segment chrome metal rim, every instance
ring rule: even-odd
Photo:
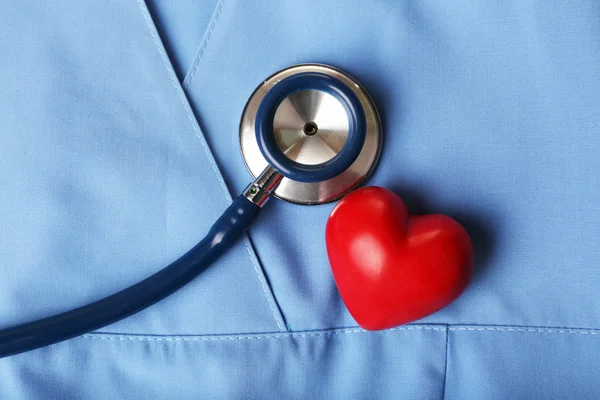
[[[318,72],[332,76],[346,83],[359,99],[364,111],[366,119],[366,139],[362,150],[355,162],[345,171],[339,175],[326,181],[314,183],[297,182],[284,177],[274,193],[277,198],[297,204],[310,205],[332,202],[342,197],[363,183],[374,170],[380,155],[382,138],[380,119],[376,108],[369,94],[356,79],[344,72],[333,67],[321,64],[298,64],[279,71],[260,84],[250,97],[243,112],[240,124],[240,147],[246,166],[255,179],[267,166],[267,162],[262,155],[257,143],[254,124],[258,108],[266,93],[281,80],[294,74],[306,72]]]

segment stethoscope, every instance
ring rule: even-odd
[[[272,196],[298,204],[320,204],[337,200],[357,187],[370,175],[378,160],[381,147],[381,125],[375,105],[366,91],[357,80],[341,70],[323,64],[300,64],[281,70],[265,80],[252,94],[244,110],[240,125],[240,142],[243,158],[254,180],[232,203],[210,229],[205,238],[183,256],[155,274],[132,286],[105,298],[70,311],[0,331],[0,357],[10,356],[66,340],[106,326],[138,312],[167,297],[191,281],[237,241],[256,218],[268,199]]]

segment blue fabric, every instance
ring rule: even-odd
[[[381,111],[385,132],[383,157],[370,183],[387,186],[405,198],[412,212],[444,212],[457,218],[471,232],[477,252],[477,271],[470,289],[453,305],[415,324],[380,333],[358,330],[335,289],[325,254],[324,225],[333,204],[307,208],[273,200],[247,238],[188,287],[140,314],[96,332],[51,347],[0,360],[0,399],[122,398],[308,398],[531,399],[600,397],[597,375],[600,354],[599,241],[600,141],[600,7],[597,1],[402,1],[259,1],[221,0],[181,3],[153,2],[151,15],[143,1],[86,1],[40,2],[26,1],[3,3],[0,14],[0,328],[54,314],[113,293],[155,272],[194,245],[250,178],[238,150],[238,124],[246,99],[258,84],[276,70],[299,62],[325,62],[349,71],[368,87]]]
[[[197,52],[203,50],[199,45],[202,41],[204,34],[210,32],[211,27],[209,23],[218,0],[148,0],[146,4],[164,46],[167,50],[173,67],[180,80],[184,78]]]

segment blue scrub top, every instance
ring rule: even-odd
[[[42,2],[27,0],[0,5],[0,329],[51,315],[109,295],[152,274],[193,246],[250,179],[238,149],[238,122],[247,99],[259,82],[280,68],[303,62],[323,62],[349,71],[368,87],[381,111],[385,135],[383,157],[369,184],[389,187],[404,198],[412,212],[444,212],[456,218],[471,233],[477,252],[477,271],[468,292],[447,308],[416,323],[380,332],[366,332],[357,327],[337,293],[327,261],[324,238],[324,225],[333,205],[304,207],[273,200],[248,236],[189,286],[158,304],[126,320],[60,344],[0,360],[0,399],[127,398],[284,398],[531,399],[600,397],[600,245],[600,8],[596,0],[574,2],[525,0],[514,2],[463,0],[452,2],[282,0],[122,1],[80,1]]]

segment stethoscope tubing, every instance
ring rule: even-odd
[[[101,328],[130,316],[158,302],[183,287],[205,270],[222,254],[232,246],[250,226],[259,214],[261,207],[244,195],[239,195],[211,228],[205,238],[185,254],[166,267],[135,285],[95,302],[57,315],[5,329],[0,331],[0,358],[18,354],[63,341]],[[252,186],[254,191],[253,195],[257,194],[260,188]]]

